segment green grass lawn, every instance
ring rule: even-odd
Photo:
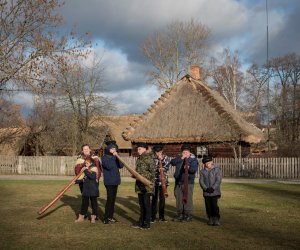
[[[198,184],[195,185],[194,196],[194,220],[189,223],[172,222],[171,220],[175,215],[175,202],[173,194],[173,186],[169,187],[169,195],[166,206],[166,213],[167,223],[152,223],[150,231],[144,231],[130,227],[131,223],[138,219],[139,211],[137,196],[134,192],[134,183],[123,183],[119,188],[115,214],[119,222],[113,225],[105,225],[99,221],[95,224],[91,224],[88,220],[82,223],[73,223],[80,209],[81,201],[78,186],[74,186],[52,207],[42,216],[36,215],[39,208],[46,205],[69,181],[2,181],[0,183],[1,192],[0,197],[0,249],[300,249],[300,185],[276,184],[235,184],[223,183],[222,188],[222,197],[219,202],[221,213],[221,227],[207,226],[203,198]],[[100,197],[98,201],[101,216],[103,214],[106,196],[104,187],[100,184]]]

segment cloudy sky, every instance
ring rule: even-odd
[[[211,31],[209,42],[210,46],[209,53],[216,54],[222,51],[224,47],[239,51],[244,65],[254,62],[263,63],[266,59],[266,0],[150,0],[68,0],[61,11],[66,27],[76,26],[78,33],[92,32],[91,38],[93,43],[98,45],[94,47],[96,52],[103,55],[102,62],[105,68],[106,88],[105,95],[111,98],[117,105],[117,114],[142,113],[160,94],[157,89],[146,84],[145,72],[150,66],[140,53],[139,48],[145,38],[154,32],[161,30],[169,23],[173,21],[187,21],[193,18],[207,25]],[[290,52],[300,53],[300,0],[268,0],[269,20],[269,57],[283,55]]]

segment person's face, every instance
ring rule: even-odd
[[[183,150],[182,153],[182,157],[187,158],[189,158],[191,156],[191,152],[188,150]]]
[[[210,162],[206,162],[204,165],[206,168],[211,169],[212,167],[212,161],[208,161]]]
[[[163,153],[162,149],[161,151],[155,152],[155,154],[157,157],[161,157]]]
[[[138,147],[137,150],[138,154],[141,155],[146,151],[146,148],[142,147]]]
[[[111,154],[113,154],[117,151],[116,148],[112,148],[109,150]]]
[[[90,155],[91,151],[89,146],[84,146],[82,150],[83,154],[86,156]]]

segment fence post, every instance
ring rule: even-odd
[[[23,170],[22,172],[23,164],[23,157],[21,156],[19,157],[18,158],[17,173],[18,174],[22,174]]]
[[[66,166],[65,157],[61,156],[60,163],[60,175],[65,175],[66,173]]]

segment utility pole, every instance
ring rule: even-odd
[[[271,149],[270,146],[270,84],[269,77],[268,75],[267,82],[267,139],[268,147],[268,151],[269,153]],[[268,24],[269,20],[268,15],[268,0],[266,0],[266,12],[267,30],[267,58],[266,62],[268,73],[269,75],[269,29]]]

